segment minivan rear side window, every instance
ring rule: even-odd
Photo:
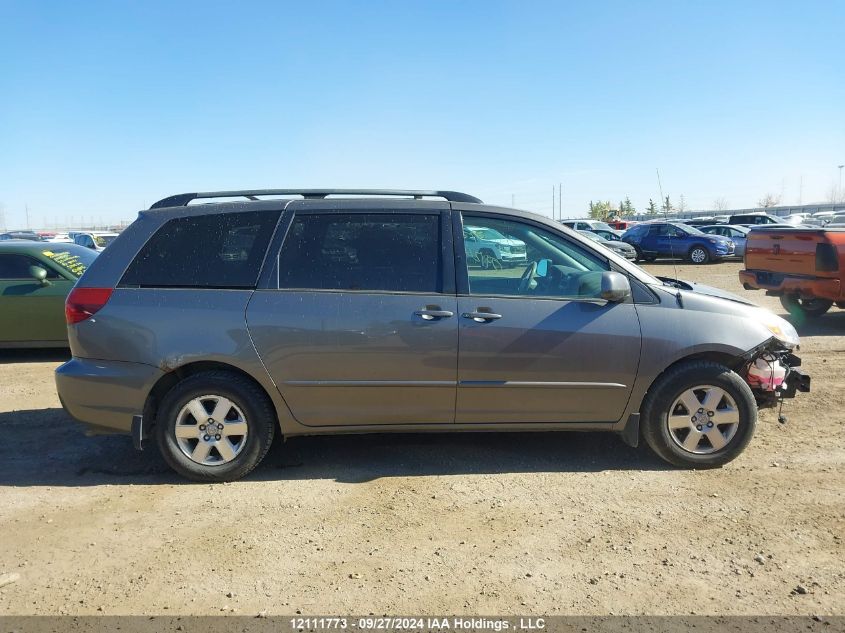
[[[128,268],[121,281],[121,286],[207,288],[254,288],[271,238],[281,211],[258,211],[252,212],[213,214],[171,219],[160,227],[141,250]]]
[[[440,221],[438,214],[350,214],[327,213],[297,215],[285,239],[279,258],[279,289],[349,290],[433,293],[441,292]]]

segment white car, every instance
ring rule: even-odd
[[[510,267],[521,265],[527,265],[527,255],[525,242],[517,239],[508,238],[494,229],[487,227],[465,226],[463,230],[467,256],[471,263],[479,265],[483,269]]]
[[[66,233],[60,233],[51,237],[46,240],[47,242],[56,243],[73,243],[73,239]]]
[[[78,245],[95,250],[99,252],[103,251],[118,235],[118,233],[106,232],[80,232],[74,234],[73,241]]]

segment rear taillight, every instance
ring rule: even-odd
[[[835,245],[830,243],[818,243],[816,246],[815,260],[816,270],[822,272],[835,272],[839,270],[838,254]]]
[[[113,292],[113,288],[86,288],[74,288],[67,297],[65,305],[65,312],[67,324],[76,324],[89,318],[105,306]]]

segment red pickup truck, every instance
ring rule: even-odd
[[[845,229],[826,229],[812,227],[774,228],[755,228],[748,234],[744,259],[745,267],[739,274],[740,280],[746,289],[764,289],[768,295],[779,296],[784,307],[794,316],[815,317],[824,314],[835,304],[840,308],[845,308]]]

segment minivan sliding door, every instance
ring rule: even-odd
[[[292,203],[293,216],[278,258],[278,288],[256,291],[246,311],[250,333],[261,358],[298,422],[310,426],[360,426],[402,424],[453,424],[456,388],[458,323],[448,203],[392,200],[388,202],[347,201],[337,210],[330,201]]]

